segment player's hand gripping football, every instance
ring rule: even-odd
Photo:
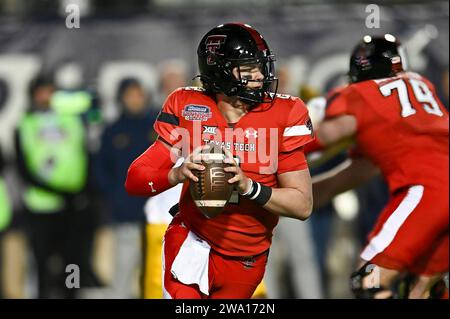
[[[209,146],[204,144],[203,146],[197,147],[184,161],[182,165],[171,169],[168,176],[169,181],[172,185],[176,185],[184,182],[187,178],[195,182],[198,182],[198,179],[191,170],[201,170],[199,171],[206,170],[204,166],[200,164],[201,162],[202,151]]]
[[[234,177],[228,180],[228,183],[234,184],[239,193],[243,194],[249,191],[252,185],[251,179],[247,177],[234,159],[232,153],[223,147],[224,153],[225,151],[226,157],[224,163],[231,165],[224,168],[224,172],[229,172],[234,174]]]

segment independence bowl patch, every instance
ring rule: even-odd
[[[206,121],[210,118],[212,117],[212,113],[209,107],[205,106],[199,105],[190,104],[185,106],[182,112],[182,115],[186,120],[191,121]]]

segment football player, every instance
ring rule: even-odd
[[[354,188],[380,172],[389,185],[390,199],[369,236],[367,246],[363,249],[358,270],[353,273],[351,280],[353,292],[357,298],[382,298],[399,297],[393,293],[393,285],[409,274],[414,274],[415,278],[406,291],[406,298],[428,298],[432,287],[449,268],[448,243],[449,238],[448,227],[449,215],[448,144],[449,122],[448,113],[437,96],[433,83],[419,74],[405,71],[401,45],[394,36],[387,34],[383,36],[365,36],[354,49],[350,60],[349,85],[334,92],[328,97],[326,117],[316,128],[316,139],[311,149],[328,148],[344,141],[352,140],[356,145],[351,151],[352,163],[339,172],[314,181],[313,188],[315,206],[320,207],[337,194]]]
[[[175,91],[168,97],[155,124],[159,138],[150,148],[133,162],[129,169],[126,184],[128,192],[136,195],[153,196],[180,183],[184,183],[179,202],[180,212],[174,217],[165,234],[163,250],[163,293],[165,298],[250,298],[263,277],[273,231],[280,215],[304,220],[310,216],[312,205],[311,180],[302,147],[313,139],[312,128],[306,107],[300,98],[276,94],[276,78],[274,72],[274,58],[266,42],[257,30],[246,24],[230,23],[213,28],[201,40],[197,50],[200,78],[204,88],[182,88]],[[220,145],[237,159],[225,160],[231,166],[224,169],[234,175],[228,182],[234,185],[237,191],[221,214],[211,219],[206,218],[196,207],[189,192],[189,181],[198,182],[192,171],[205,169],[194,161],[200,145]],[[181,152],[186,159],[181,166],[173,168],[175,152]]]

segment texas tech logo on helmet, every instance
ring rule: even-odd
[[[208,55],[207,60],[207,65],[211,65],[215,64],[214,58],[214,54],[219,47],[225,42],[226,36],[224,35],[211,35],[207,37],[206,42],[206,48],[211,54]]]

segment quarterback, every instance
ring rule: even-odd
[[[230,23],[213,28],[201,39],[197,52],[202,88],[181,88],[173,92],[166,100],[155,124],[155,129],[159,136],[158,140],[130,165],[125,186],[131,195],[153,196],[183,182],[179,205],[179,213],[174,217],[165,234],[163,248],[163,294],[165,298],[250,298],[263,277],[273,231],[280,215],[305,220],[311,215],[312,201],[311,178],[302,148],[313,139],[312,127],[305,104],[298,98],[276,94],[277,79],[274,72],[274,58],[265,40],[255,29],[246,24]],[[227,181],[235,186],[236,192],[220,215],[210,219],[206,218],[196,207],[189,192],[189,181],[198,181],[192,171],[205,169],[195,160],[201,148],[210,144],[220,145],[236,159],[228,158],[226,171],[233,173],[233,177]],[[173,168],[175,155],[187,158],[181,166]]]

